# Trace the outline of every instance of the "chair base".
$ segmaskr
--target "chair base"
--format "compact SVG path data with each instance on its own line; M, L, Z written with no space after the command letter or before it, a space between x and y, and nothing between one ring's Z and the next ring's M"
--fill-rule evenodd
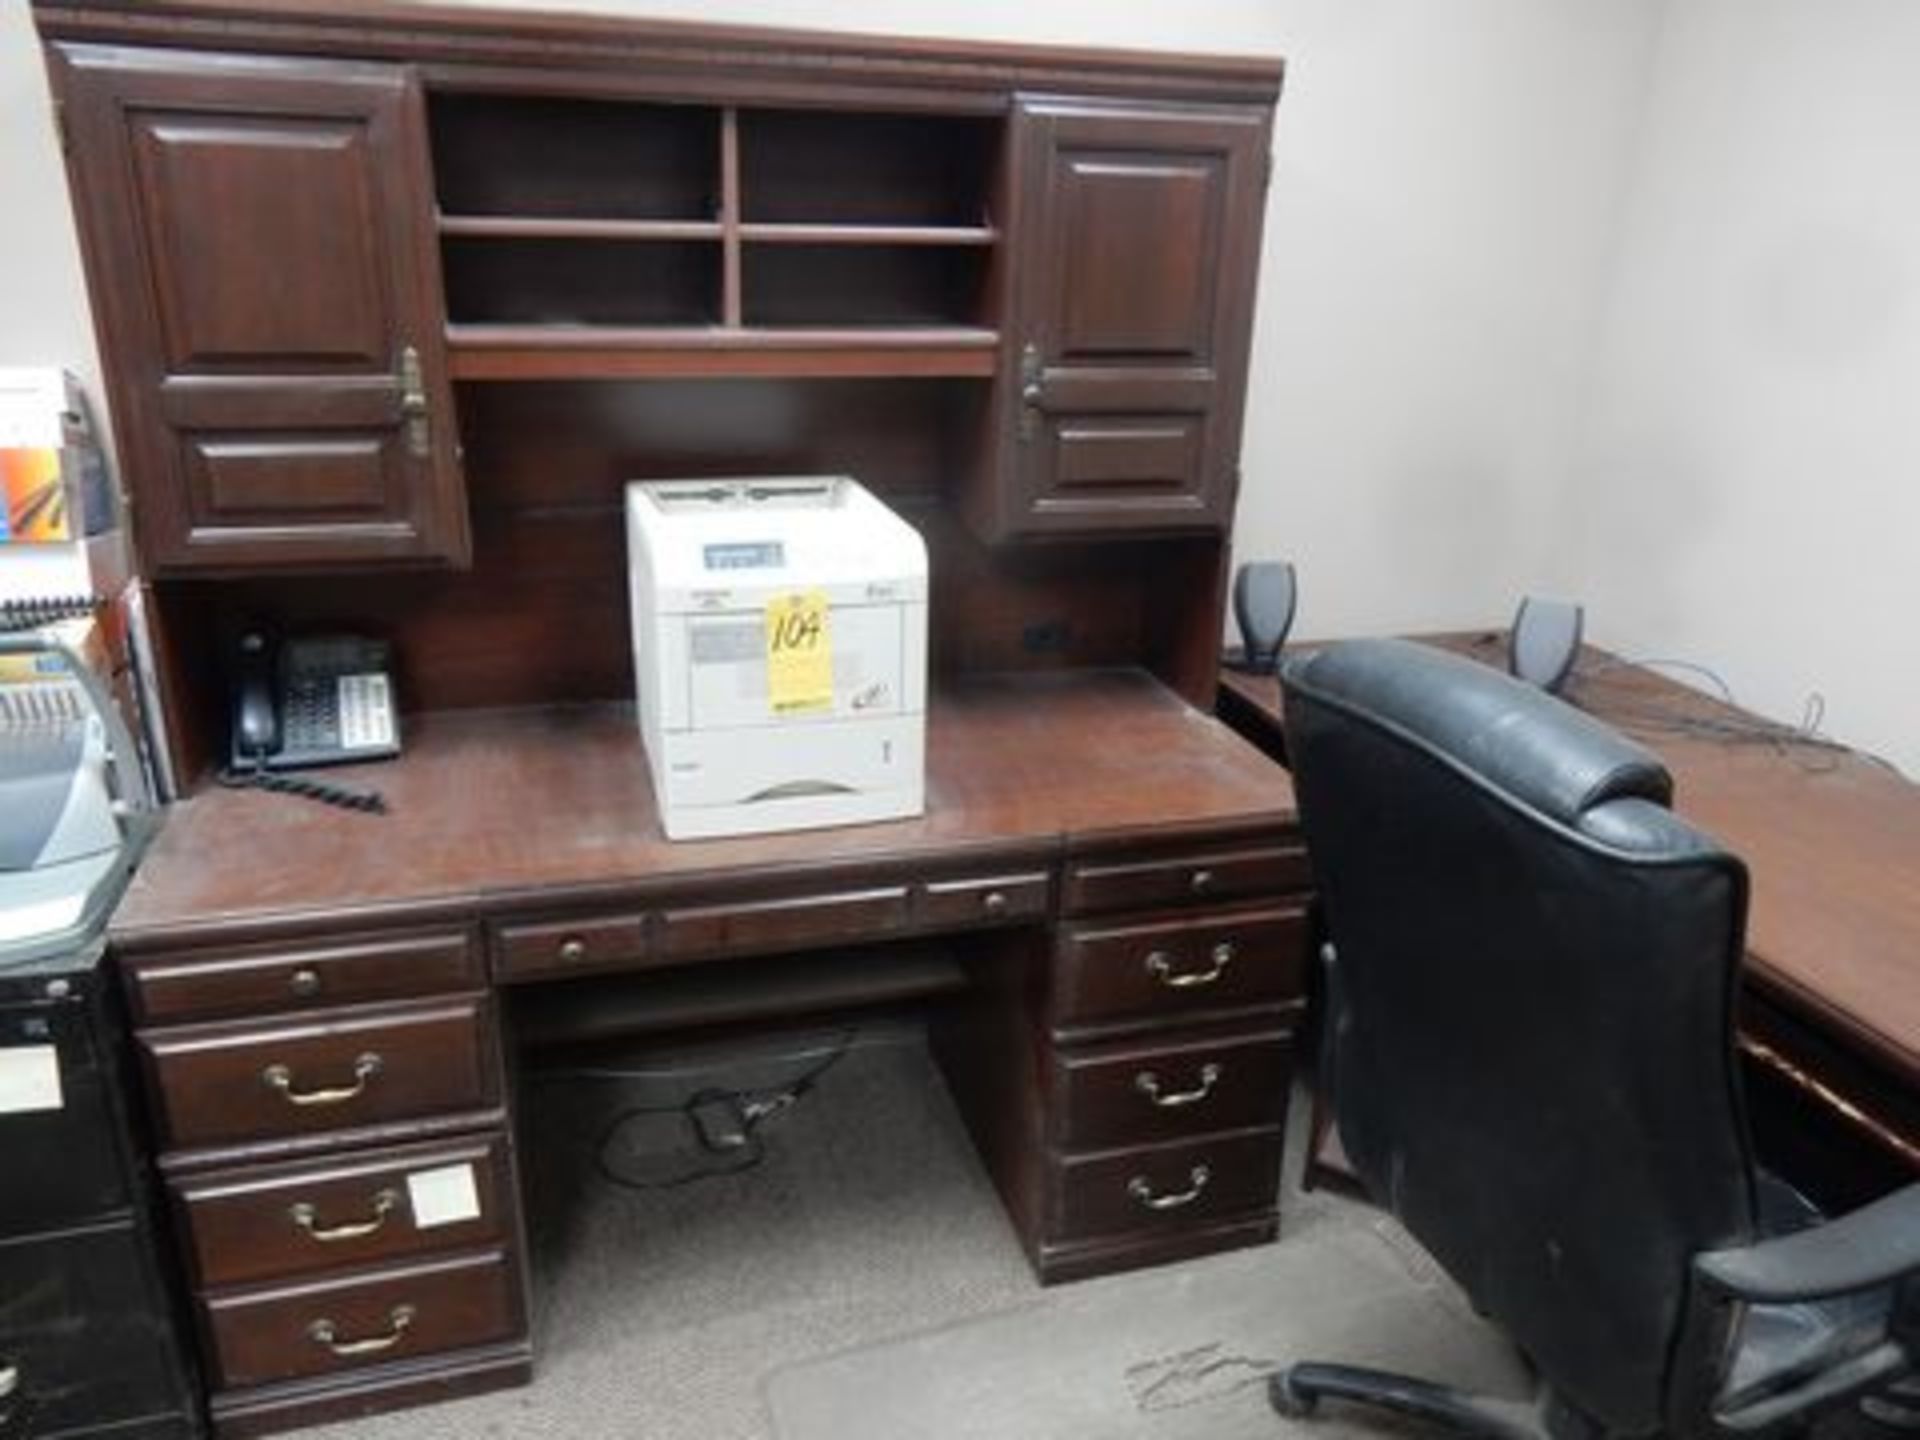
M1489 1440L1567 1440L1567 1431L1585 1429L1549 1424L1549 1404L1541 1397L1524 1403L1473 1395L1445 1386L1395 1373L1336 1364L1300 1363L1274 1374L1269 1381L1269 1401L1276 1412L1291 1418L1303 1418L1315 1412L1321 1399L1329 1397L1384 1409L1431 1422L1459 1434L1485 1437Z

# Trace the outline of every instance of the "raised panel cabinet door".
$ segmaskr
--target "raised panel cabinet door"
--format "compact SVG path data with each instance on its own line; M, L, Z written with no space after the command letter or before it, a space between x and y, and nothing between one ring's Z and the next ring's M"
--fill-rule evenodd
M66 121L69 169L138 540L149 571L167 573L467 560L470 546L444 339L445 326L421 99L415 74L405 66L59 46L49 56Z
M1231 522L1264 194L1270 114L1265 108L1145 106L1049 99L1021 99L1015 121L1020 183L1018 258L1007 411L1013 418L1011 485L1001 527L1009 534L1220 530Z

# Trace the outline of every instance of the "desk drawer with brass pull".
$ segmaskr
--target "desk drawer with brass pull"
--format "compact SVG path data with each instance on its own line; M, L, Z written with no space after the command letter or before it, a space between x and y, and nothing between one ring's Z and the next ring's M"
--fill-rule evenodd
M1282 1129L1273 1127L1204 1136L1192 1141L1053 1158L1051 1236L1058 1241L1187 1226L1269 1209L1275 1202L1282 1145Z
M1078 859L1067 864L1062 903L1068 914L1082 914L1274 896L1310 886L1311 872L1303 844L1278 842L1237 847L1197 848L1112 860Z
M154 1084L164 1142L175 1149L313 1133L480 1107L497 1101L498 1085L490 1006L481 994L403 1006L324 1012L300 1021L271 1025L219 1024L141 1032L138 1039Z
M1292 1062L1292 1031L1281 1026L1210 1037L1123 1043L1049 1050L1049 1112L1053 1118L1053 1144L1064 1149L1102 1148L1195 1136L1202 1132L1281 1124L1284 1117Z
M519 1287L508 1254L495 1249L298 1286L224 1292L202 1298L217 1384L229 1388L254 1386L394 1362L513 1338L522 1331Z
M647 917L642 913L595 916L575 920L509 924L498 927L494 935L494 969L501 980L553 975L643 963L648 955Z
M190 1246L199 1285L209 1289L390 1261L409 1256L501 1243L514 1232L512 1171L503 1136L496 1133L474 1139L353 1153L316 1162L222 1171L175 1180L170 1188Z
M1061 1027L1172 1017L1196 1011L1297 1000L1305 994L1308 929L1305 909L1288 905L1118 926L1073 925L1062 928L1055 967L1052 1022Z
M230 949L196 949L175 955L137 960L127 970L137 1016L149 1024L299 1011L473 989L484 982L480 962L466 930L442 931Z

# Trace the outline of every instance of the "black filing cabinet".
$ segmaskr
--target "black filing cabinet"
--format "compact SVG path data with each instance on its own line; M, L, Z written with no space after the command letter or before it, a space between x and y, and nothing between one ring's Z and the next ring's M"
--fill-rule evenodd
M0 969L0 1440L109 1437L113 1440L171 1440L202 1435L194 1381L172 1297L176 1293L159 1247L149 1177L126 1097L124 1043L116 997L94 945L82 955Z

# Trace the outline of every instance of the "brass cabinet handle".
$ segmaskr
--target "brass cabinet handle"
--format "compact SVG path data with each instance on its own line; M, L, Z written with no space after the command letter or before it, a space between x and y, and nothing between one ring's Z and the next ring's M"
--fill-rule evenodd
M1038 434L1041 402L1044 397L1042 358L1037 344L1029 343L1022 347L1019 366L1021 407L1018 426L1018 439L1024 443L1033 441Z
M1194 894L1205 894L1213 888L1215 877L1214 872L1209 869L1203 868L1194 871L1190 878L1190 888Z
M385 1351L399 1344L417 1316L416 1306L401 1303L390 1310L387 1332L354 1340L341 1340L336 1322L323 1318L313 1321L307 1328L308 1337L341 1359Z
M1198 1200L1211 1180L1211 1168L1203 1163L1192 1167L1189 1173L1189 1187L1181 1191L1157 1195L1151 1182L1146 1177L1137 1175L1130 1179L1127 1186L1128 1194L1143 1207L1155 1211L1167 1211L1183 1207Z
M365 1238L383 1229L389 1217L401 1202L398 1192L390 1188L382 1188L374 1197L371 1214L367 1220L324 1226L319 1223L316 1207L309 1202L296 1202L289 1207L289 1217L295 1227L317 1242L332 1243Z
M563 939L558 949L558 957L565 963L577 963L585 959L587 954L587 944L580 936L569 936Z
M399 407L408 451L414 458L425 459L431 455L431 434L430 409L418 347L409 344L403 347L399 355L398 382L401 388Z
M1221 978L1235 957L1235 946L1230 942L1220 942L1212 947L1210 954L1211 967L1203 971L1175 972L1172 957L1163 951L1153 951L1146 957L1145 966L1149 974L1167 987L1179 989L1210 985Z
M289 978L288 987L291 993L298 998L310 998L318 994L322 986L321 976L318 971L310 967L301 967L293 972Z
M353 1066L354 1082L349 1086L327 1087L306 1091L295 1089L291 1067L280 1063L269 1064L261 1073L262 1082L278 1093L291 1104L302 1107L339 1105L359 1097L373 1078L380 1073L384 1063L378 1054L369 1052L359 1056Z
M988 916L997 917L1005 914L1009 905L1008 897L998 889L986 892L982 899L982 908Z
M1139 1071L1134 1078L1135 1088L1156 1107L1166 1109L1179 1108L1200 1102L1210 1095L1223 1074L1223 1068L1218 1062L1208 1062L1199 1069L1197 1087L1183 1091L1171 1092L1163 1091L1158 1075L1152 1071Z

